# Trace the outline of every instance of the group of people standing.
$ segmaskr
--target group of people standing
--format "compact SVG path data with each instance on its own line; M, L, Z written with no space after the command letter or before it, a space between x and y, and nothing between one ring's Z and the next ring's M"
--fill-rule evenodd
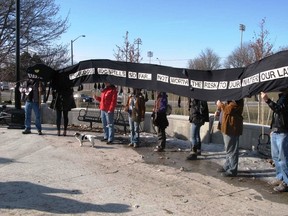
M134 88L132 92L129 96L125 105L124 109L128 114L128 118L130 130L130 143L127 145L135 148L139 147L140 143L140 125L144 120L145 116L146 108L145 104L147 101L139 88ZM101 96L94 95L94 99L100 102L100 109L104 135L101 141L105 141L109 144L112 144L114 140L114 113L117 103L117 90L115 86L108 82L105 82L105 88L101 92ZM166 112L168 103L167 94L164 92L157 92L157 96L153 110L153 122L158 129L158 143L156 147L155 146L155 151L163 151L166 145L166 134L165 130L169 124L167 118Z
M269 183L274 186L274 190L280 192L288 192L288 88L280 92L278 102L273 102L266 93L262 92L261 97L273 111L273 115L271 125L271 153L276 171L276 179ZM244 101L241 99L223 102L219 101L216 102L217 110L215 114L219 119L218 129L222 132L226 154L226 158L224 164L218 171L225 177L232 177L237 176L238 171L239 153L239 138L243 132L243 115ZM112 144L114 140L114 113L117 103L117 88L109 82L105 82L105 87L101 92L100 96L94 95L95 99L100 102L101 119L103 126L103 140L108 144ZM196 160L197 156L201 155L201 143L200 130L202 125L209 121L209 112L207 102L191 98L189 101L189 120L191 124L191 152L186 159L189 160ZM129 96L125 106L125 110L128 114L130 129L130 142L127 146L139 147L140 141L140 123L144 121L145 115L145 98L139 88L134 88L132 93ZM25 102L25 130L21 133L26 134L31 134L31 112L34 111L35 115L35 124L39 135L42 135L40 112L41 95L43 91L43 85L40 81L28 80L25 87L21 90L24 96ZM53 102L51 108L56 109L56 115L57 135L61 136L61 123L62 115L64 121L63 136L66 136L68 123L68 112L76 106L73 96L73 88L53 88ZM167 117L168 97L166 93L158 91L154 104L152 115L153 123L157 128L157 134L158 140L154 151L160 152L165 150L166 144L166 134L165 130L169 125Z
M222 132L226 154L225 164L217 171L221 172L223 177L233 177L237 175L238 168L239 152L239 138L243 131L243 119L242 115L243 111L244 103L243 99L235 101L235 100L224 102L222 102L219 100L216 102L217 110L214 115L219 117L218 129ZM186 159L189 160L196 160L198 155L201 155L201 142L200 131L201 127L205 122L209 122L209 112L207 102L205 101L194 99L189 99L189 120L191 123L191 152Z
M273 112L272 120L270 126L271 132L270 136L271 144L271 154L273 162L275 166L276 176L269 184L274 187L273 189L278 192L288 192L288 89L281 89L278 100L275 102L268 97L267 93L261 92L261 97L268 105ZM219 116L218 129L222 132L226 154L226 158L222 167L217 170L219 172L225 177L232 177L237 176L238 172L239 152L239 139L243 132L243 117L242 115L244 107L244 99L234 100L223 102L219 100L216 102L217 110L214 115ZM199 100L191 99L189 101L189 119L191 123L191 153L187 158L187 160L193 160L197 159L197 155L201 155L201 140L199 132L201 127L207 119L209 114L207 106L207 102Z
M41 114L41 102L42 96L45 92L44 89L45 87L41 81L37 80L28 79L28 80L24 82L21 88L19 89L22 94L22 99L25 103L25 119L24 123L25 127L24 131L22 131L22 134L31 134L31 125L32 109L35 115L35 125L37 129L39 135L42 135ZM63 118L63 131L62 135L66 137L69 118L68 120L68 113L71 109L76 108L76 104L74 100L73 93L73 88L68 88L61 85L54 85L54 82L52 85L52 94L53 98L51 103L50 108L56 110L56 119L57 135L60 136L61 134L61 128L62 116Z

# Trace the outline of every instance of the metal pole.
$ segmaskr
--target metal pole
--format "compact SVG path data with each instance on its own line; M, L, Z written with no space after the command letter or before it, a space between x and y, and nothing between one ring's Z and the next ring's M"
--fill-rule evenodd
M73 65L73 40L71 40L71 65Z
M159 58L155 58L159 61L159 65L161 65L161 62Z
M81 35L79 36L73 40L71 40L71 65L73 65L73 43L78 39L81 37L87 37L85 35Z
M147 55L149 58L149 64L151 64L151 57L153 57L153 52L152 51L148 51L147 54Z
M19 84L20 80L20 0L17 0L16 3L16 80L15 97L15 108L17 109L21 109L21 95L19 91L20 83Z
M244 24L240 24L241 38L241 42L240 47L242 52L242 41L243 35L243 31L245 31L245 27L246 28Z

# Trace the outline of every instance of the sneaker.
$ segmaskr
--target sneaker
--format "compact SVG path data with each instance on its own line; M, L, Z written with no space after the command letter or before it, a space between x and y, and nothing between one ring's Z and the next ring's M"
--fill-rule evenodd
M155 152L163 152L165 150L160 146L156 146L154 149Z
M106 141L108 142L105 144L110 145L112 144L112 141Z
M38 131L38 135L43 135L42 131Z
M136 143L134 143L133 146L134 148L138 148L140 146Z
M268 182L269 185L274 186L279 186L282 182L282 181L276 178L277 179L274 179Z
M23 133L21 134L31 134L31 130L25 130L21 132Z
M282 183L278 186L273 188L275 190L273 191L280 192L288 192L288 185L284 182L280 182Z
M186 160L196 160L197 158L197 153L192 152L192 153L189 154L186 158Z
M133 143L129 143L128 146L131 147L135 145Z
M107 142L108 139L106 138L102 139L101 138L101 142Z

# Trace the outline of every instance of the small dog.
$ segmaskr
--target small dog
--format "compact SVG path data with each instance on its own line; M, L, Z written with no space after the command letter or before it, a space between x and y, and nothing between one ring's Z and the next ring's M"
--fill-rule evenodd
M74 134L74 135L77 140L79 141L80 145L81 148L83 146L83 142L85 141L89 141L92 145L93 148L95 143L94 142L94 141L96 137L97 136L91 135L82 134L77 132Z

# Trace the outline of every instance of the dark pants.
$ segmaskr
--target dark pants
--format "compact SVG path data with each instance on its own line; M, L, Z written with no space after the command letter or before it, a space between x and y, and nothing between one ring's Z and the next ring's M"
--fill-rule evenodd
M62 112L63 112L64 128L64 130L67 130L68 122L68 111L63 111L57 110L56 113L56 120L57 130L60 130L61 126Z
M163 150L166 146L166 135L165 128L160 128L159 126L157 131L158 141L158 146L160 146Z

